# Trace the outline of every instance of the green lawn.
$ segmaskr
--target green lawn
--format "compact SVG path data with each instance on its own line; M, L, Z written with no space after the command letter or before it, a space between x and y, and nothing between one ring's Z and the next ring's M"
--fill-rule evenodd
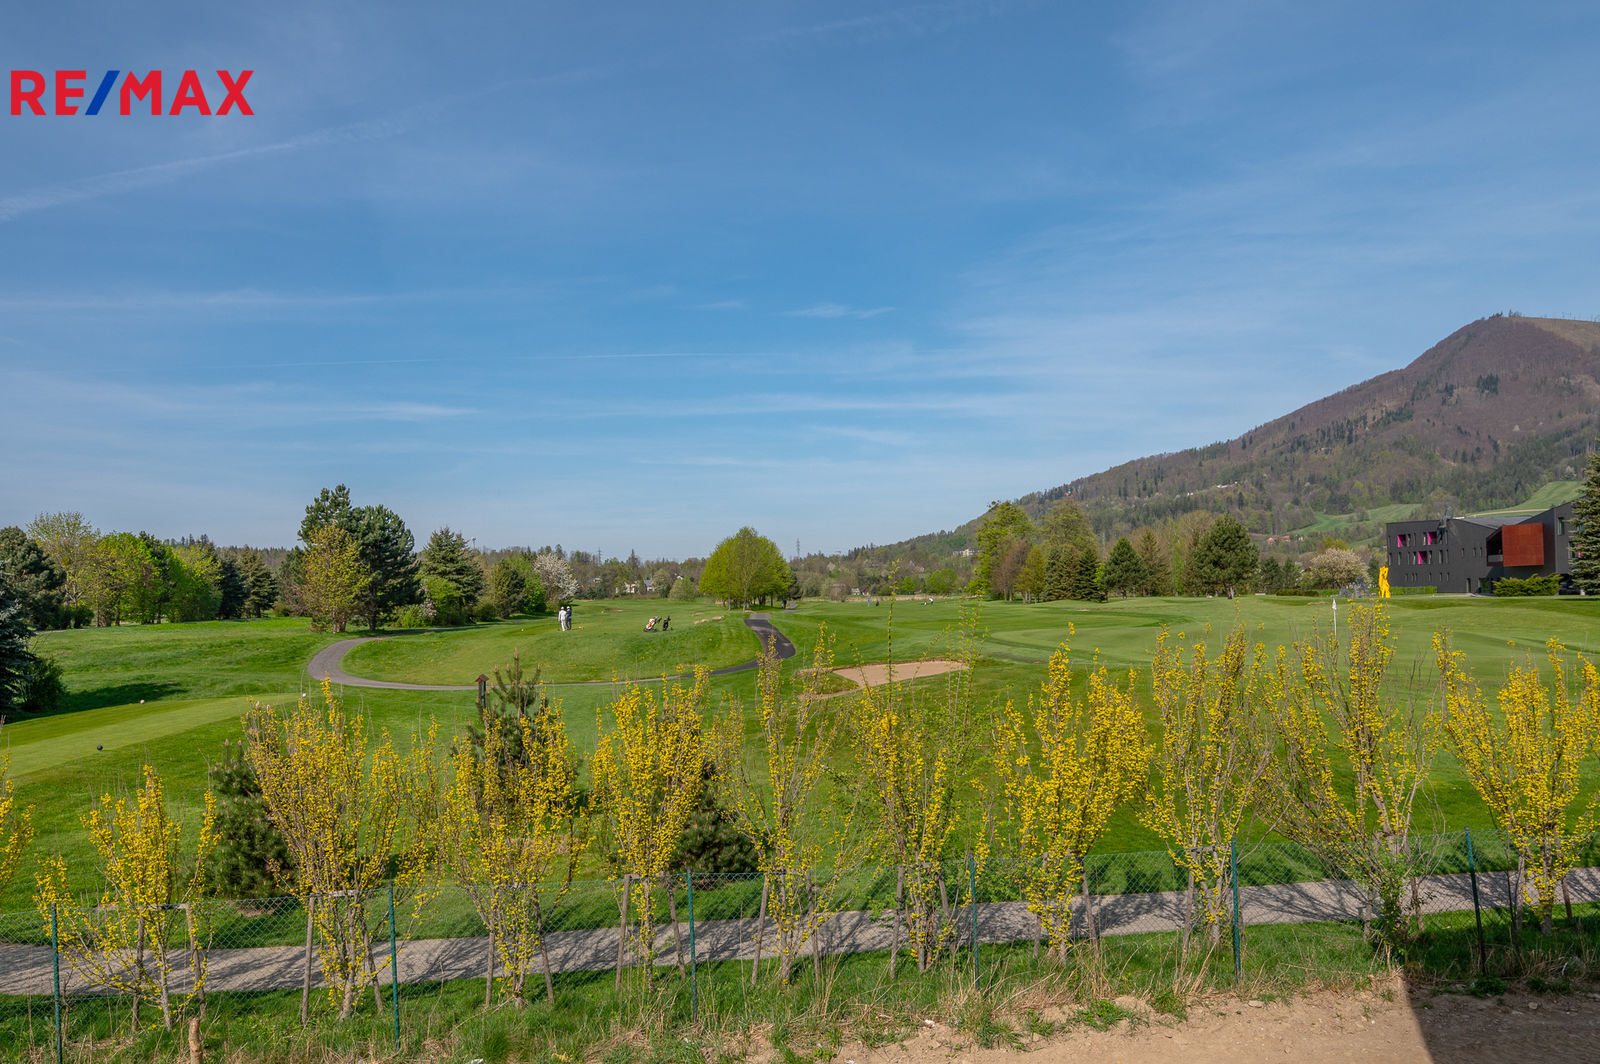
M87 843L80 820L93 795L128 787L146 758L161 769L171 803L193 820L209 762L226 739L236 739L249 699L290 700L310 684L303 669L316 651L340 636L313 632L299 619L82 630L43 635L38 644L62 661L73 696L69 713L8 723L3 732L23 801L35 805L39 836L31 855L60 850L87 880ZM508 663L512 649L521 649L525 665L545 664L547 678L649 676L694 662L719 666L749 659L757 648L739 613L702 604L679 607L666 638L642 632L643 619L666 608L660 601L614 605L579 603L577 631L560 634L551 619L538 618L382 641L368 646L390 656L383 674L423 681L466 679ZM1195 638L1209 624L1218 637L1239 618L1269 645L1289 642L1333 621L1330 601L1251 596L1234 603L1218 599L1133 599L1097 604L1061 602L1043 604L987 603L980 616L986 639L973 686L984 706L1025 699L1043 677L1049 654L1065 639L1079 668L1098 658L1113 667L1145 670L1162 624ZM1592 657L1600 651L1600 598L1507 599L1427 596L1390 600L1398 649L1391 677L1400 686L1416 675L1416 698L1432 696L1432 634L1448 627L1482 681L1492 685L1514 662L1543 658L1545 640L1553 637ZM939 655L959 614L957 601L906 601L893 605L811 602L773 616L799 647L803 664L824 624L835 638L836 665L882 661L892 652L897 661ZM450 736L475 714L471 692L419 692L348 688L342 695L403 745L435 717ZM1488 816L1448 756L1442 756L1418 828L1488 827ZM593 745L597 711L616 690L606 683L556 689L576 749L586 756ZM1118 815L1101 848L1105 851L1159 849L1129 808ZM753 673L713 680L712 705L731 697L753 704ZM0 911L28 907L32 885L31 864L0 898ZM351 655L351 672L379 672ZM582 647L581 652L550 660L561 647ZM846 709L847 697L827 705Z
M659 599L643 602L577 604L572 631L561 632L554 616L530 618L454 631L403 635L358 646L345 657L345 669L351 675L400 682L435 684L468 684L519 650L525 664L539 663L547 682L594 682L617 678L640 679L684 672L697 665L718 668L751 660L756 644L743 623L744 613L705 605L685 604L674 613L673 604ZM648 619L671 614L673 622L667 631L644 631Z

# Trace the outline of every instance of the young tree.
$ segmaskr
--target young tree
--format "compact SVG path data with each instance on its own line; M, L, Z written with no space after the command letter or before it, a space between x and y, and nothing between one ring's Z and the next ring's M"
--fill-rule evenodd
M1200 540L1189 560L1189 573L1196 590L1212 594L1227 594L1231 599L1238 590L1248 589L1257 569L1258 550L1242 524L1228 514L1216 520Z
M625 935L627 907L632 903L639 923L634 936L641 958L653 957L655 926L653 886L671 869L681 833L696 803L703 776L704 755L701 716L709 681L708 671L700 667L689 685L664 681L660 692L629 683L609 706L609 726L603 713L597 725L597 744L591 763L594 801L601 815L603 845L615 871L624 874L621 908Z
M1209 656L1206 642L1173 643L1163 628L1151 667L1153 697L1161 717L1161 733L1141 821L1164 840L1175 863L1188 873L1188 914L1182 939L1186 952L1191 929L1197 924L1208 927L1215 944L1227 919L1230 847L1264 795L1273 746L1269 731L1270 708L1278 702L1284 681L1282 661L1275 668L1263 644L1250 648L1243 622L1237 622L1216 656Z
M945 673L942 691L895 682L892 664L887 683L863 689L850 725L852 742L857 754L865 815L871 820L870 850L893 861L897 872L897 896L902 888L909 897L908 906L896 897L896 922L903 909L908 926L908 940L919 971L926 971L951 942L958 929L950 914L944 864L945 848L961 819L957 788L969 781L976 764L976 719L971 667L977 656L979 641L976 611L963 608L958 629L946 634L948 646L941 656L960 662L962 667Z
M673 582L669 597L672 602L693 602L699 598L699 592L694 580L686 574L680 576Z
M9 747L0 744L0 891L4 891L19 867L22 856L33 836L32 806L22 807L17 804L15 784L9 777Z
M997 725L993 754L996 812L990 825L995 845L1010 859L1008 870L1059 958L1064 961L1070 948L1071 912L1085 881L1085 857L1103 833L1112 814L1145 782L1149 749L1130 674L1126 687L1117 687L1105 666L1095 666L1089 673L1086 692L1075 694L1066 644L1049 661L1047 678L1021 711L1010 701Z
M1600 594L1600 443L1588 456L1582 490L1573 504L1576 527L1571 540L1572 550L1571 576L1578 587L1589 594Z
M1547 645L1554 681L1547 686L1533 662L1513 668L1497 695L1504 723L1489 711L1460 651L1452 650L1446 632L1435 635L1436 654L1445 689L1444 733L1465 774L1517 851L1520 892L1537 910L1543 931L1550 934L1557 892L1595 832L1600 791L1583 795L1583 766L1600 725L1600 674L1588 660L1579 657L1575 676L1570 673L1563 646L1553 640Z
M400 842L406 791L405 775L387 731L372 745L363 715L348 713L325 679L318 699L303 698L285 714L269 704L254 703L244 721L247 755L257 775L265 804L293 859L293 868L273 867L273 875L309 908L318 936L318 953L325 981L343 1019L352 1013L360 987L372 985L376 1001L376 975L371 956L372 933L366 918L366 897L386 881L390 862Z
M1416 859L1411 842L1412 812L1417 796L1427 784L1437 744L1425 707L1383 687L1384 675L1393 655L1393 642L1383 606L1355 605L1346 612L1347 648L1328 634L1295 645L1296 682L1285 684L1273 721L1281 740L1279 755L1270 761L1274 803L1281 832L1316 854L1366 892L1375 925L1368 929L1385 946L1406 940L1416 929L1421 903L1415 892Z
M293 861L282 834L273 823L254 768L246 753L246 743L225 741L220 758L207 766L208 785L216 798L215 845L205 861L205 882L211 893L222 898L273 897L278 885L273 870L292 871Z
M156 997L164 1026L170 1031L192 1002L203 1001L207 915L197 907L204 893L204 863L214 841L214 798L206 792L202 825L193 857L182 855L181 824L168 812L160 779L153 766L144 765L142 787L132 799L103 795L84 819L104 885L96 908L76 906L70 890L66 862L60 854L47 858L37 876L36 905L47 923L54 912L61 949L74 969L92 984L133 996L133 1024L138 1027L141 999ZM175 992L171 982L179 963L189 968L188 991Z
M371 578L361 561L359 545L346 530L330 524L312 533L312 540L301 559L300 590L306 608L316 625L342 633L361 607Z
M743 756L746 717L743 707L734 701L713 730L713 760L725 768L721 778L730 811L756 851L763 876L765 914L778 930L778 981L787 985L794 960L819 927L833 915L825 902L855 855L851 845L854 810L831 811L824 785L830 762L847 738L841 717L823 711L820 680L832 667L832 637L821 627L808 669L801 673L800 691L784 692L780 665L770 645L763 650L757 677L762 758L753 771ZM758 924L756 946L759 966L761 928ZM825 855L834 861L831 870L823 867Z
M1104 584L1107 591L1117 593L1125 600L1131 592L1137 592L1147 579L1145 568L1131 542L1125 537L1120 537L1113 547L1104 569Z
M429 859L458 883L489 931L493 951L515 1002L526 1002L526 983L536 961L542 961L547 999L553 1001L553 980L544 941L545 913L565 895L583 847L575 831L574 763L560 706L542 695L537 676L524 678L519 658L514 658L505 676L495 669L495 707L484 706L473 742L458 742L442 771L431 752L438 745L431 741L415 754L413 777L418 780L417 821L429 839Z

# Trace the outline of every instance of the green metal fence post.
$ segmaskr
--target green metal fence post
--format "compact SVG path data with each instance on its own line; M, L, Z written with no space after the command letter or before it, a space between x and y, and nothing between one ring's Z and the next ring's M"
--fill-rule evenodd
M54 1029L55 1052L57 1064L62 1064L64 1057L64 1036L62 1019L57 910L56 903L51 904L51 937L53 977Z
M1230 865L1232 884L1233 906L1233 946L1236 982L1242 982L1241 923L1237 861L1237 839L1230 839Z
M392 880L388 885L388 912L391 953L391 998L393 1011L395 1044L398 1052L401 1047L401 1029L397 956L394 895L394 884Z
M693 870L686 870L686 878L689 944L689 962L691 989L692 1016L695 1023L699 1021L698 1008L695 931L695 916L693 890Z
M1486 974L1486 951L1482 920L1478 883L1475 864L1475 856L1470 829L1465 827L1464 832L1476 926L1480 961L1480 974Z
M971 940L973 957L975 986L981 991L981 972L979 963L977 899L974 858L969 850L967 857L969 876L969 895L971 911Z

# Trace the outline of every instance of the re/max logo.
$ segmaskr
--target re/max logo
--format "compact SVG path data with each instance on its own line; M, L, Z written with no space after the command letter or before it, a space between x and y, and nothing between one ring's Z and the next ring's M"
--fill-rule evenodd
M215 71L222 88L212 91L222 99L214 113L198 72L191 70L182 71L168 110L163 110L163 71L149 71L142 79L134 71L128 71L118 90L119 114L130 115L137 100L140 107L147 104L152 115L180 115L187 107L202 115L228 115L236 108L241 115L254 115L243 91L254 71L244 69L236 75L224 70ZM10 116L23 115L25 106L33 115L75 115L81 112L76 101L84 99L87 72L83 70L55 70L53 91L48 96L54 110L47 113L45 100L51 80L38 71L10 70ZM93 116L100 113L123 71L107 70L82 114Z

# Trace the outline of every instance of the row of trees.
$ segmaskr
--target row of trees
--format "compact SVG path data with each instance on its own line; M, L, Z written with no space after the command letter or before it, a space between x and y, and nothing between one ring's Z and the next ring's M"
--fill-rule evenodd
M1228 854L1251 823L1269 823L1313 852L1367 895L1371 938L1386 949L1420 931L1414 813L1440 748L1449 747L1519 855L1518 893L1548 932L1561 884L1596 825L1596 796L1580 785L1600 735L1600 672L1551 644L1547 674L1529 660L1497 692L1505 717L1494 716L1446 633L1438 636L1439 709L1386 679L1394 646L1381 605L1352 608L1343 643L1325 634L1271 650L1246 634L1160 637L1149 676L1158 728L1148 731L1133 671L1119 675L1098 662L1075 669L1063 645L1037 691L995 713L980 705L969 669L949 673L943 687L890 684L868 690L839 711L823 711L818 681L833 656L827 631L820 632L811 668L786 676L769 654L760 664L753 712L736 703L710 710L706 674L658 688L625 687L600 717L587 799L577 793L578 766L558 709L514 662L471 737L445 744L435 724L403 750L324 690L286 710L258 704L245 719L244 752L286 856L269 861L276 886L303 899L312 913L326 985L344 1016L375 981L360 900L398 868L419 912L452 883L473 903L493 939L498 983L519 1002L541 968L550 994L544 925L581 867L599 867L619 881L624 942L649 957L686 828L709 781L764 873L764 909L777 940L776 979L787 982L813 935L831 916L840 876L873 860L899 867L894 950L926 968L948 951L954 935L943 862L962 850L1024 897L1055 957L1080 948L1071 931L1085 888L1085 863L1119 810L1132 808L1188 874L1188 931L1218 937L1227 914ZM204 951L154 928L155 914L189 911L206 887L198 869L219 833L209 796L197 842L181 848L152 767L136 796L99 799L86 818L106 882L99 910L75 908L64 863L47 859L38 880L39 908L62 915L64 948L87 975L159 1001L169 1024L188 1007L173 994L172 962L195 966L185 985L203 986ZM27 818L0 792L0 860L22 844ZM976 653L976 617L967 615L944 652L970 664ZM111 951L115 972L95 968Z
M6 569L35 630L93 623L106 626L127 621L149 623L261 616L278 598L278 582L259 553L249 548L219 549L206 538L164 541L145 532L99 532L78 513L42 514L26 528L0 528L0 568Z

